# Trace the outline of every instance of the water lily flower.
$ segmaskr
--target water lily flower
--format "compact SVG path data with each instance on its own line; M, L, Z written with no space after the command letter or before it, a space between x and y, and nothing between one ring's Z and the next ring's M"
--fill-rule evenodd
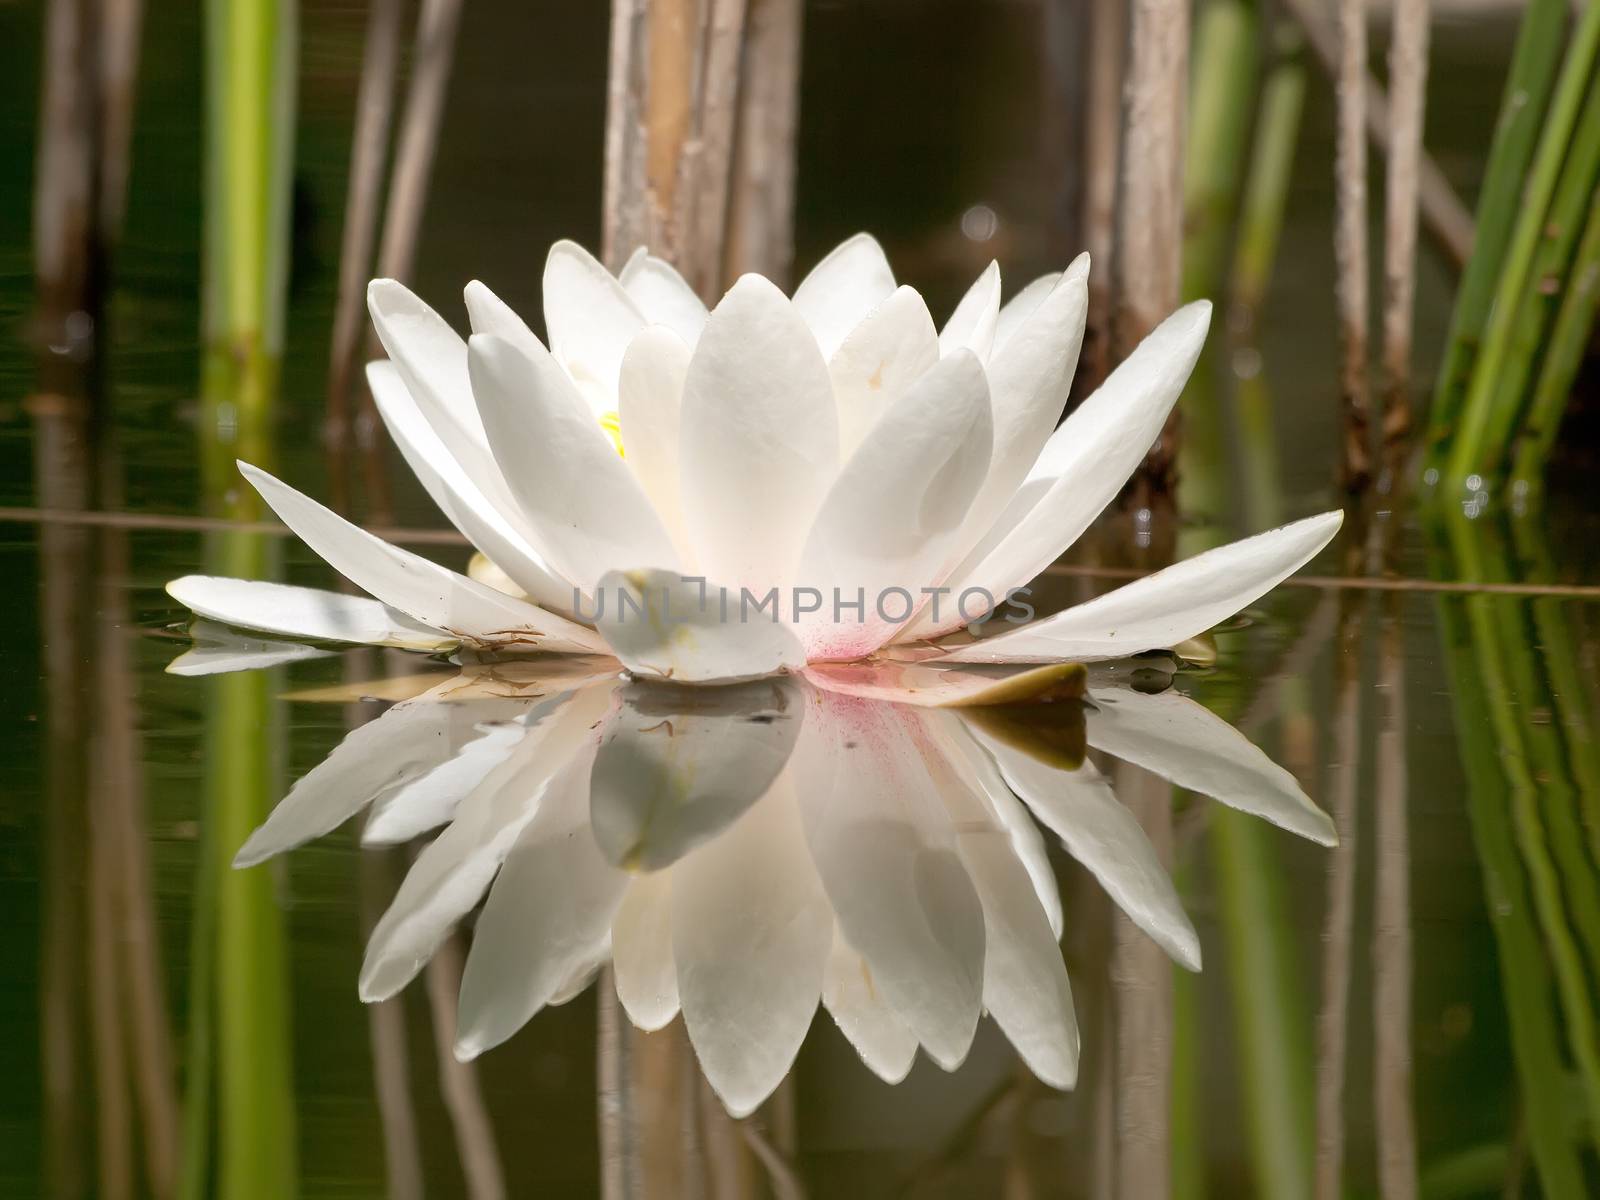
M235 864L246 867L328 832L365 809L363 845L390 844L440 830L422 849L368 942L359 987L368 1002L393 997L421 970L460 921L481 904L461 986L455 1054L468 1060L510 1037L542 1008L576 997L608 962L623 1009L640 1029L659 1029L680 1015L709 1082L736 1116L755 1109L789 1071L820 1002L874 1072L892 1083L905 1077L918 1050L949 1071L965 1059L981 1013L988 1012L1041 1081L1066 1089L1076 1081L1079 1041L1071 991L1059 947L1064 913L1036 820L1096 877L1114 901L1183 967L1200 968L1199 940L1152 845L1082 750L1092 746L1326 845L1333 825L1280 766L1207 709L1178 693L1141 694L1109 676L1055 675L1080 696L1048 704L1056 729L1076 723L1082 739L1075 754L1041 756L1001 721L969 719L979 709L941 707L944 668L909 665L878 681L854 667L709 689L621 679L595 662L488 664L446 677L356 729L292 789L240 851ZM882 703L869 691L896 686L931 703Z
M988 638L939 644L994 607L961 597L1005 598L1059 558L1113 498L1161 429L1197 358L1211 318L1207 302L1186 305L1162 324L1057 428L1083 337L1088 256L1027 286L1002 306L999 268L990 265L939 329L917 291L897 284L878 242L858 234L824 257L789 298L761 276L744 275L710 312L669 264L641 252L616 277L570 241L551 249L543 280L548 346L480 282L467 285L468 340L398 282L373 281L368 306L389 359L368 366L371 389L391 435L431 498L483 556L478 577L460 574L374 537L253 465L240 468L270 506L306 543L372 599L270 583L190 576L169 584L171 594L204 618L260 633L438 652L509 654L532 651L610 656L634 675L700 683L742 680L935 644L944 662L1036 663L1113 658L1189 639L1252 602L1314 556L1337 531L1342 514L1330 511L1208 552L1071 609ZM777 597L771 608L730 618L713 597Z

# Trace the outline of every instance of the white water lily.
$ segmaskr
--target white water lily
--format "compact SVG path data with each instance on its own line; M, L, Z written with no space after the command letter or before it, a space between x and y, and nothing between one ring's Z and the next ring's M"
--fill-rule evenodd
M944 639L993 606L958 603L963 594L1000 600L1059 558L1115 496L1161 428L1196 361L1209 324L1210 305L1195 302L1172 315L1058 428L1085 326L1087 257L1024 288L1002 308L999 268L988 267L940 331L917 291L897 285L878 242L858 234L827 255L788 298L761 276L743 276L710 312L668 264L641 252L615 278L575 243L556 244L543 276L548 347L480 282L465 289L472 335L466 340L400 283L374 281L368 305L389 359L368 367L376 403L402 454L434 501L491 565L473 579L377 539L259 469L240 464L247 478L301 539L373 599L274 584L189 576L168 585L173 596L203 616L252 631L422 650L506 654L532 650L612 656L636 676L719 683L893 652L890 644ZM1111 658L1181 642L1241 609L1309 560L1336 533L1342 514L1332 511L1217 549L1062 613L944 651L947 660L1016 663ZM782 596L767 615L729 617L716 605L667 604L707 585L714 595ZM811 612L796 597L810 590L830 600Z
M364 1000L384 1000L407 986L461 920L481 905L461 986L456 1054L471 1059L510 1037L541 1009L575 997L607 962L624 1010L640 1029L660 1029L680 1014L708 1081L736 1116L753 1111L788 1073L820 1002L874 1072L893 1083L907 1075L918 1048L947 1071L964 1061L982 1012L990 1015L1039 1079L1065 1089L1075 1083L1080 1044L1062 951L1063 907L1035 820L1055 834L1125 912L1185 968L1200 968L1199 939L1141 826L1082 755L1038 757L1008 723L1018 710L941 709L953 691L1006 682L953 667L883 664L711 689L618 680L611 674L525 664L481 666L438 682L354 731L292 790L240 851L235 865L248 866L328 832L366 808L365 845L441 830L421 851L369 939L359 985ZM1230 726L1177 692L1148 696L1108 680L1046 670L1084 695L1028 708L1057 732L1075 726L1089 744L1327 845L1334 828L1286 773Z

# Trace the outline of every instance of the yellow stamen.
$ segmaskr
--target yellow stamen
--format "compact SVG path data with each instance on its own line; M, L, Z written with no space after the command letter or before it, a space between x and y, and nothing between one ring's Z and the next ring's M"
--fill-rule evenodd
M626 457L621 436L621 429L620 414L616 411L607 411L600 415L599 420L600 426L610 439L620 457Z

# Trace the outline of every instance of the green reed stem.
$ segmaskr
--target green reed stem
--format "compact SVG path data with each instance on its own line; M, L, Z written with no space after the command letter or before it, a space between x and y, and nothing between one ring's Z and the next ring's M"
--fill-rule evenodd
M1454 429L1472 375L1522 196L1528 165L1533 156L1561 54L1568 7L1566 0L1530 0L1520 27L1488 156L1476 215L1474 244L1457 294L1447 338L1445 354L1433 395L1429 434L1430 449L1441 458Z
M1208 0L1200 10L1195 31L1184 179L1184 230L1182 294L1185 301L1212 296L1219 290L1243 171L1257 72L1257 18L1251 0Z
M1535 785L1524 752L1516 695L1509 682L1493 606L1498 596L1439 597L1436 611L1456 718L1457 740L1468 785L1468 817L1484 879L1486 909L1497 944L1501 981L1531 1152L1546 1195L1564 1200L1584 1195L1583 1168L1571 1136L1566 1070L1558 1040L1559 1021L1549 967L1534 914L1545 924L1549 887L1530 881L1544 857L1536 854L1526 869L1517 851L1524 831L1512 822L1512 812L1525 811ZM1434 576L1490 582L1477 541L1486 531L1447 513L1432 527Z
M1274 62L1263 83L1247 180L1245 186L1232 269L1232 298L1235 305L1252 314L1262 305L1270 280L1286 210L1305 97L1307 72L1298 29L1290 22L1281 22Z
M1586 223L1568 278L1567 285L1519 436L1512 471L1513 485L1529 492L1542 488L1545 466L1553 449L1567 407L1571 386L1585 355L1600 305L1600 187L1592 194Z
M1592 4L1585 9L1560 72L1509 241L1486 326L1481 355L1475 365L1461 413L1459 427L1450 439L1444 481L1453 494L1459 494L1466 480L1475 473L1489 479L1502 460L1506 444L1494 440L1495 429L1512 429L1523 398L1504 387L1507 363L1516 353L1519 310L1530 288L1536 288L1535 263L1569 149L1590 155L1599 136L1600 113L1589 83L1600 42L1600 5ZM1583 126L1578 125L1580 110L1586 117Z

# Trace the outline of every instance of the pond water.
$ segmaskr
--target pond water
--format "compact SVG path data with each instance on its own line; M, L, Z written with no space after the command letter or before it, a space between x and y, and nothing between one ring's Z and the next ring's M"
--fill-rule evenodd
M1592 487L1558 485L1543 508L1434 527L1401 500L1368 502L1316 563L1214 634L1214 661L1155 656L1092 674L1087 696L988 719L762 687L709 706L703 697L535 669L486 672L370 649L286 656L271 667L196 678L166 669L191 647L187 615L161 585L229 555L318 587L334 575L283 533L198 517L199 13L164 11L147 32L127 230L94 355L79 362L34 326L26 170L0 182L0 554L8 571L0 757L0 1193L7 1196L992 1195L1591 1195L1600 1184L1594 1139L1600 1108L1600 584ZM1032 91L992 86L1038 58L1032 5L814 5L801 158L800 262L865 225L941 313L991 256L1020 281L1068 257ZM1327 89L1316 83L1274 297L1249 344L1217 328L1185 404L1218 422L1198 421L1185 523L1110 518L1040 582L1041 609L1085 599L1169 558L1335 504ZM477 274L532 313L544 248L560 235L595 242L605 36L603 6L469 5L415 283L455 321L454 289ZM325 497L329 472L318 440L361 9L317 5L305 14L294 275L275 458L284 477ZM1472 186L1510 39L1493 22L1438 30L1429 142L1460 187ZM0 5L0 160L32 160L38 12ZM676 986L703 1025L641 1034L628 1018L671 1013L660 987L616 1001L617 912L645 926L628 945L681 948ZM495 864L533 816L521 791L537 773L575 772L573 744L609 711L593 793L568 785L518 843L502 902L479 903ZM467 553L391 453L396 540L460 568ZM998 912L1032 914L1002 937L1022 982L974 978L974 932ZM1448 313L1449 270L1424 259L1419 370L1430 370ZM691 1038L752 1104L794 1062L753 1118L732 1120L697 1068ZM293 787L266 835L298 848L243 871L225 865ZM691 816L649 803L688 773L721 785ZM834 1016L794 1004L825 941ZM982 245L962 236L960 213L978 203L999 213L999 233ZM662 766L651 735L666 721L695 769ZM905 1066L909 1023L927 1048L897 1087L878 1079ZM108 415L76 424L63 378ZM1077 1086L1047 1084L1071 1044ZM201 629L208 654L250 650ZM985 1003L968 1052L960 1024ZM872 808L913 794L932 808ZM1070 977L1073 1039L1057 980Z

